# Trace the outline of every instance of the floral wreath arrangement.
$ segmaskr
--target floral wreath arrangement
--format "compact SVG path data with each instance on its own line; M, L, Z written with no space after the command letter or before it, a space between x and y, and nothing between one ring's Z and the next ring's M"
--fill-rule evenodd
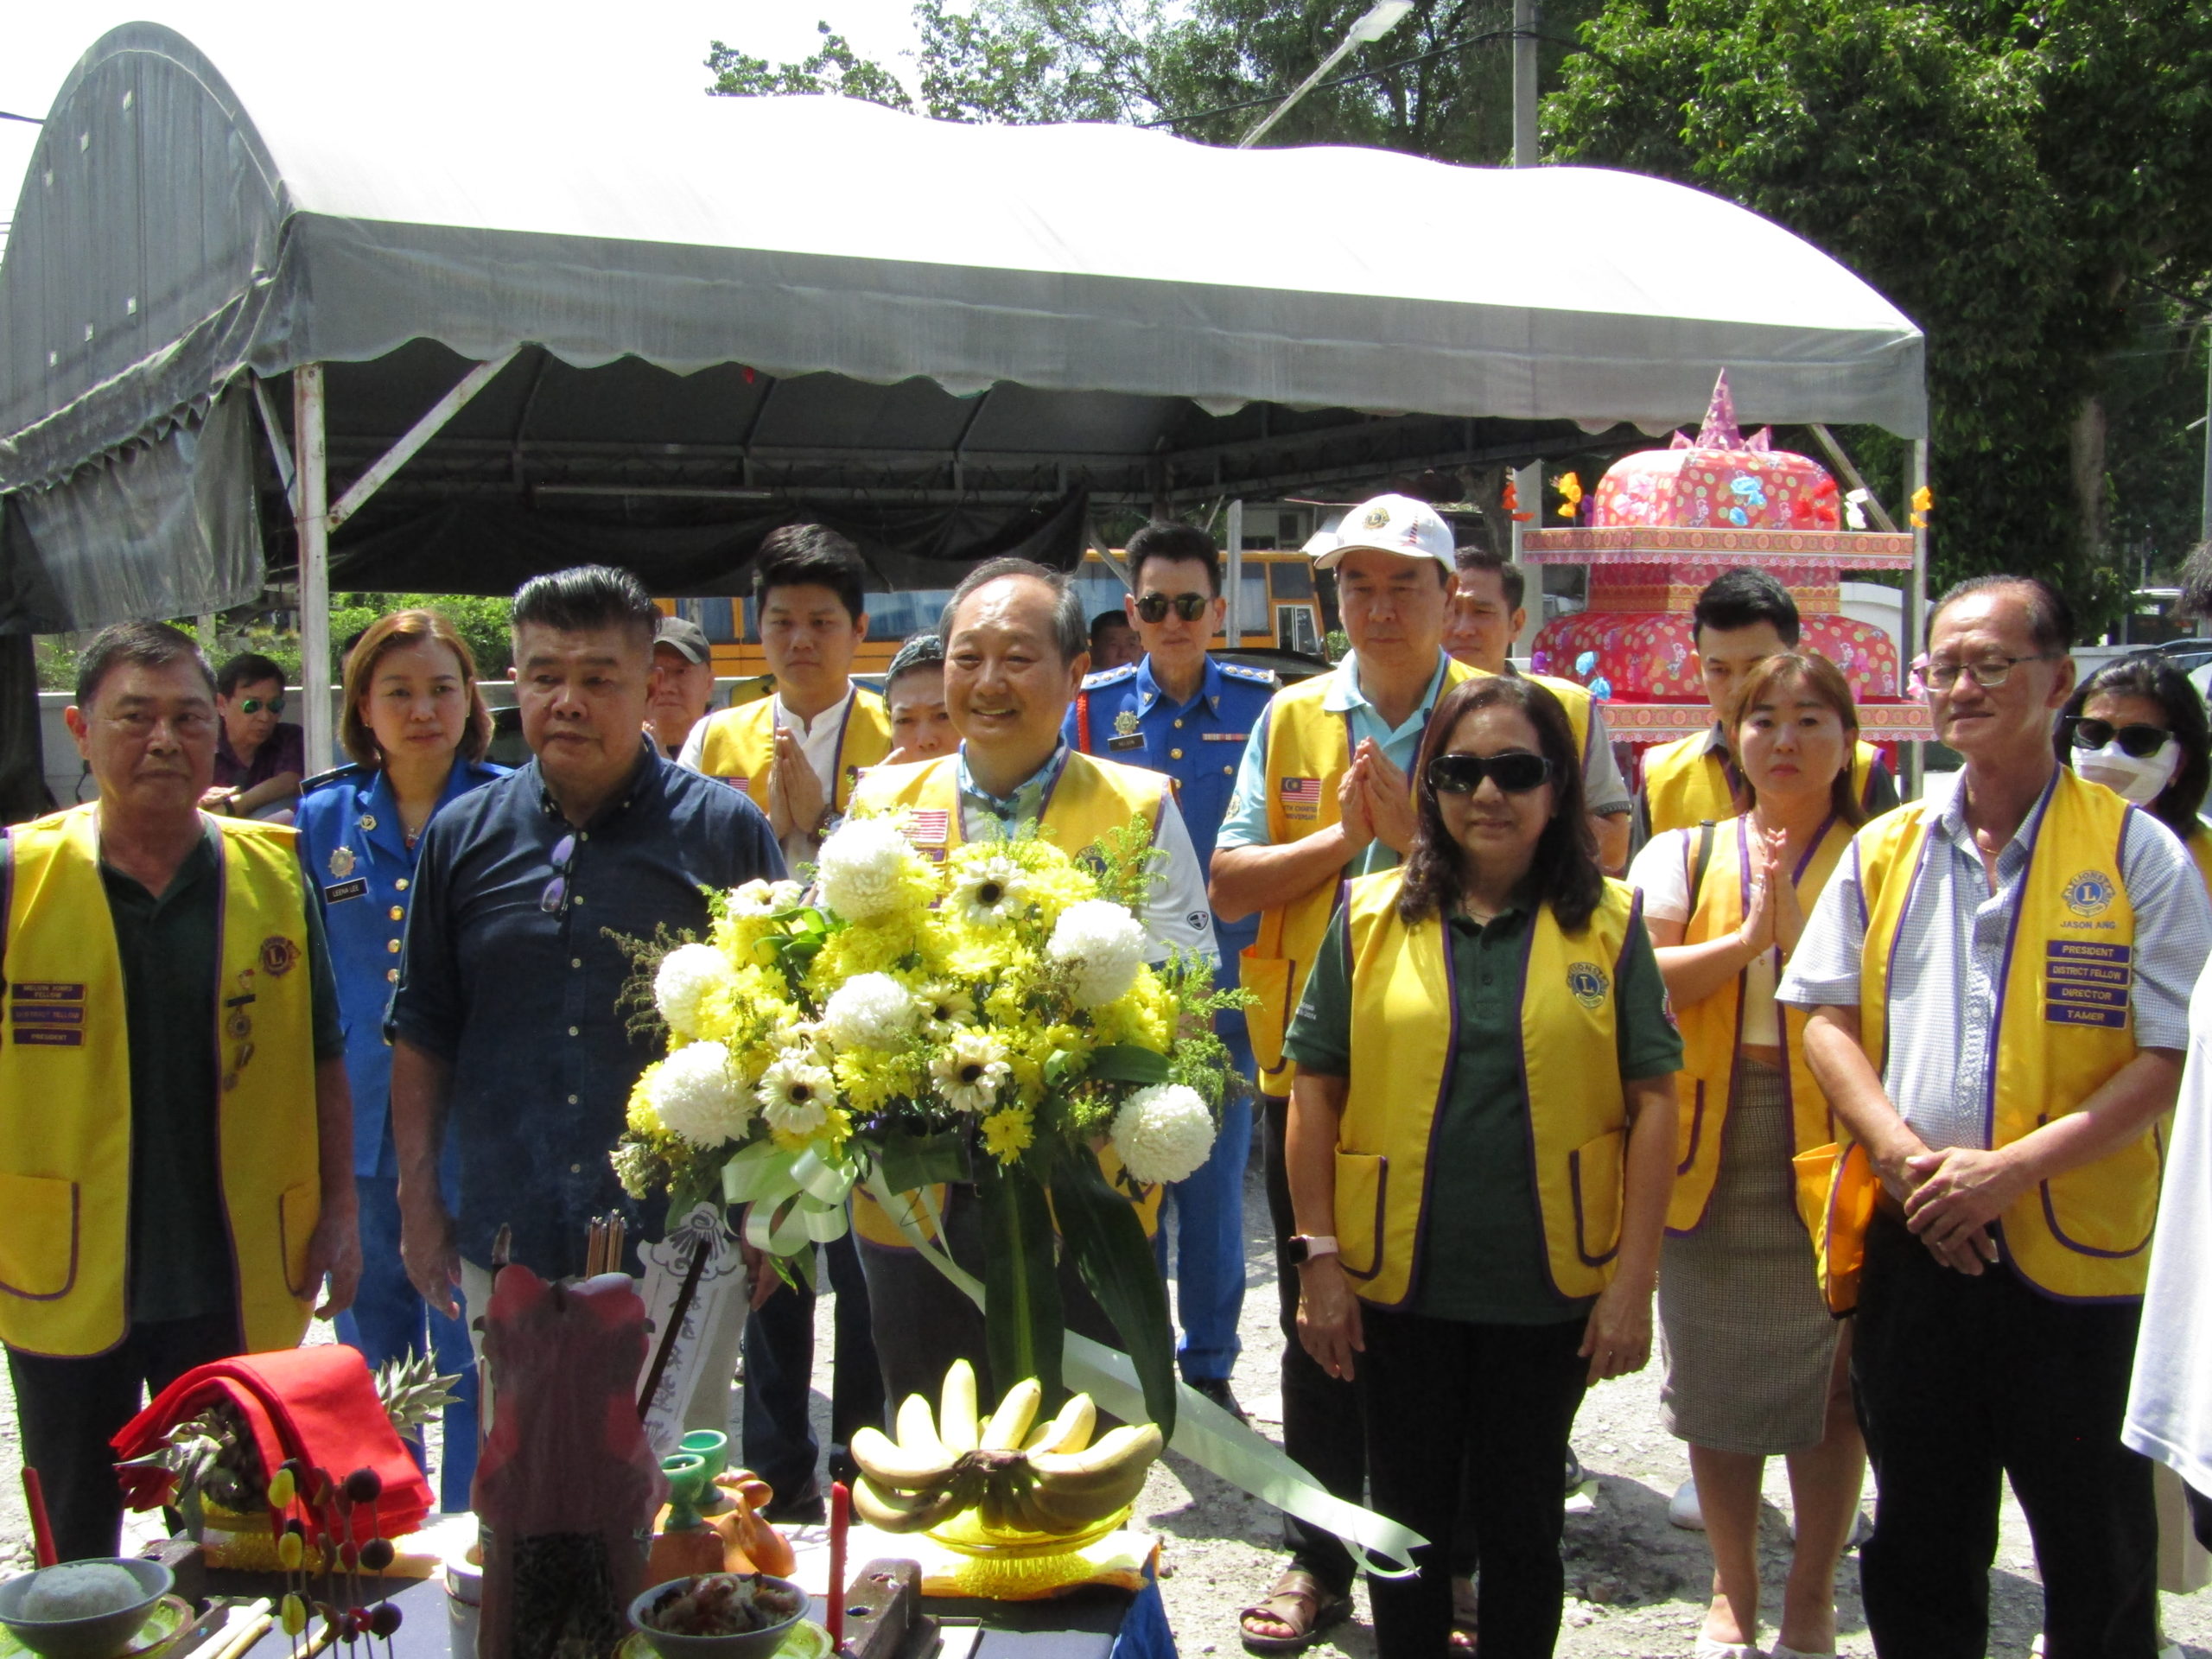
M665 1029L670 1052L638 1079L613 1165L633 1198L664 1188L678 1212L709 1198L747 1206L745 1237L800 1272L810 1272L812 1246L844 1232L848 1196L861 1185L925 1253L937 1182L973 1181L986 1230L986 1325L992 1366L1001 1377L1039 1377L1046 1400L1059 1400L1063 1319L1055 1264L1062 1248L1118 1331L1163 1433L1174 1427L1173 1348L1164 1290L1134 1200L1146 1186L1189 1177L1208 1156L1232 1065L1211 1027L1215 1013L1249 1001L1245 992L1213 990L1209 960L1179 954L1151 966L1135 910L1154 879L1150 827L1137 818L1078 860L1026 830L959 845L938 861L918 852L893 816L849 818L822 846L814 887L756 881L712 897L709 938L634 944L636 1024ZM1119 1166L1111 1182L1100 1161L1103 1147Z

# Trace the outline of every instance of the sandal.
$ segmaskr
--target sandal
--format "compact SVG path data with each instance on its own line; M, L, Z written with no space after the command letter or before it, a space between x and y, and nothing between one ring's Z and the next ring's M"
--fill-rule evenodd
M1239 1619L1243 1646L1249 1651L1263 1654L1285 1654L1302 1651L1319 1640L1327 1628L1350 1616L1353 1607L1350 1595L1329 1592L1311 1572L1294 1567L1283 1571L1263 1601L1240 1610ZM1249 1622L1256 1618L1288 1628L1292 1634L1279 1635L1254 1631Z

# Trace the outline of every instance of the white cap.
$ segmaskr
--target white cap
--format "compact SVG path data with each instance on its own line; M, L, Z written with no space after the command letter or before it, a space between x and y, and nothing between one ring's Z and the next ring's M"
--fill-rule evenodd
M1332 569L1350 550L1369 549L1405 557L1434 559L1448 570L1455 569L1455 543L1452 530L1429 504L1395 493L1375 497L1350 509L1340 522L1333 544L1314 555L1314 564L1320 569Z

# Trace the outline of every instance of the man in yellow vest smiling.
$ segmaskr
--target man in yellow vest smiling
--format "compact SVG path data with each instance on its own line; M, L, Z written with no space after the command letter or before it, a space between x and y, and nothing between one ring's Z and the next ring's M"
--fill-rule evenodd
M218 739L213 676L191 638L162 623L109 627L86 649L67 722L99 788L99 801L14 828L0 845L6 1021L0 1037L0 1313L27 1465L41 1472L62 1560L116 1553L122 1507L109 1442L149 1394L214 1358L296 1345L313 1311L331 1316L350 1304L359 1268L344 1040L324 934L288 828L202 814Z
M1296 1329L1298 1274L1285 1251L1295 1230L1284 1161L1284 1138L1294 1066L1283 1054L1283 1038L1346 878L1395 867L1410 844L1415 816L1408 779L1431 711L1446 690L1478 672L1446 656L1441 646L1455 586L1453 532L1427 503L1390 493L1351 508L1333 544L1316 553L1316 567L1336 573L1340 616L1354 649L1332 672L1277 692L1251 733L1211 869L1214 909L1227 922L1259 913L1258 939L1244 954L1241 983L1260 1000L1245 1012L1262 1090L1268 1203L1277 1243L1281 1322L1286 1337L1281 1389L1285 1451L1335 1495L1359 1502L1366 1477L1362 1422L1353 1384L1329 1377L1303 1350ZM1294 1651L1349 1611L1353 1561L1342 1541L1323 1529L1287 1516L1291 1561L1266 1599L1242 1614L1243 1640L1258 1652Z
M1062 740L1063 721L1089 667L1089 642L1079 598L1064 575L1025 560L999 557L979 565L957 587L942 615L946 707L962 742L955 753L918 763L881 766L869 772L854 797L854 812L901 811L907 836L923 854L942 857L951 846L1033 824L1065 851L1077 855L1135 819L1151 825L1154 849L1165 855L1141 915L1154 962L1174 951L1213 956L1217 950L1203 870L1166 776L1074 751ZM906 1243L883 1211L860 1194L854 1207L887 1398L934 1392L953 1357L984 1355L982 1315ZM956 1189L944 1205L945 1230L953 1255L973 1268L981 1259L976 1205ZM1066 1262L1060 1274L1070 1328L1114 1344L1116 1335ZM1017 1379L997 1378L998 1392Z
M2186 1046L2190 995L2212 944L2212 904L2188 854L2164 824L2055 763L2050 723L2074 686L2071 619L2061 597L2032 578L1981 577L1956 587L1936 605L1923 671L1937 734L1966 760L1960 785L1938 806L1913 803L1862 828L1791 953L1777 1000L1809 1010L1804 1052L1845 1136L1820 1232L1831 1305L1857 1270L1853 1384L1878 1491L1874 1533L1862 1549L1861 1585L1869 1629L1883 1658L1982 1655L2002 1483L2008 1476L2036 1539L2049 1658L2150 1659L2158 1650L2155 1514L2149 1462L2120 1441L2161 1173L2161 1116L2173 1106ZM1864 1229L1847 1225L1853 1167L1879 1178Z

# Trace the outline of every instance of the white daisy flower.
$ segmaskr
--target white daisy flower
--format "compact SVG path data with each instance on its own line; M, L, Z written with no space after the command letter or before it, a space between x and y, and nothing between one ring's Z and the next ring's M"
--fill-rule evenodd
M1154 1184L1185 1180L1205 1162L1216 1133L1213 1117L1201 1096L1184 1084L1167 1084L1146 1087L1126 1098L1110 1128L1110 1143L1131 1177L1141 1183Z
M1019 865L1004 857L995 856L981 861L962 873L951 893L950 901L963 921L973 928L995 928L1007 924L1028 908L1027 874Z
M1071 995L1077 1007L1094 1007L1110 1002L1128 990L1142 962L1146 938L1143 928L1124 906L1101 899L1079 901L1065 911L1055 926L1046 952L1050 959L1073 966L1076 970Z
M731 918L741 920L762 919L793 907L798 903L804 891L799 883L787 880L772 883L756 878L741 885L729 894L727 908Z
M972 1026L976 1021L976 1005L973 995L957 984L946 982L933 982L923 987L916 996L930 1034L941 1039L950 1036L957 1028Z
M857 975L836 988L823 1007L822 1025L831 1044L838 1049L891 1049L899 1047L917 1026L919 1011L911 993L892 976L879 971Z
M965 1028L954 1035L946 1051L931 1061L931 1075L946 1103L957 1111L980 1112L992 1103L997 1090L1011 1074L999 1040L988 1032Z
M824 842L818 856L817 874L822 901L830 911L849 921L868 922L890 913L899 903L899 884L908 860L916 855L894 823L887 818L849 818Z
M756 1090L765 1119L772 1128L801 1137L820 1129L836 1097L834 1080L829 1070L815 1063L809 1051L786 1050L765 1071Z
M750 1126L753 1105L738 1088L731 1071L729 1050L721 1042L702 1041L686 1045L672 1052L659 1066L649 1090L652 1103L667 1129L693 1146L709 1149L742 1137Z
M672 1033L686 1039L698 1035L702 1007L708 996L728 987L732 976L726 957L713 946L696 943L680 945L664 957L655 975L654 996L656 1006Z

